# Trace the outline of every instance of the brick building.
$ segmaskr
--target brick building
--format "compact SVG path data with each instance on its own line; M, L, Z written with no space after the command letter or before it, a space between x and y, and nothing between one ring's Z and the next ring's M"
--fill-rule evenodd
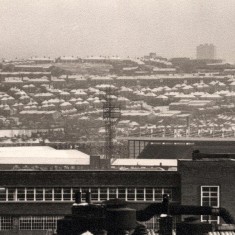
M102 159L95 157L95 161L91 157L84 155L81 156L79 150L77 156L75 150L54 150L48 147L43 151L43 146L38 153L30 147L21 152L19 148L13 147L11 151L0 148L0 234L12 234L13 230L16 234L38 234L40 235L53 233L56 228L56 223L58 219L70 213L71 206L74 200L74 192L78 190L82 192L84 201L85 197L85 192L90 191L92 196L92 201L96 202L118 198L123 199L129 202L137 209L145 208L150 203L157 202L161 202L163 193L169 194L172 203L188 205L204 205L220 207L226 207L235 217L235 210L233 198L234 194L233 183L235 179L235 175L234 171L235 161L231 159L224 159L178 160L178 164L172 169L172 162L167 169L164 159L159 163L159 158L151 167L146 164L138 165L133 163L133 167L124 168L125 164L120 162L120 158L118 164L112 159L110 169L95 169L97 164L101 167ZM214 217L202 216L201 221L220 222L218 217ZM150 228L158 229L158 220L155 218L147 223ZM16 168L7 168L7 158L12 154L8 161L19 166ZM17 159L27 164L27 168L23 167L17 163ZM78 164L79 168L72 168ZM42 160L47 156L48 160ZM120 169L116 168L119 163ZM44 155L40 157L40 152ZM115 165L115 169L111 168Z
M235 203L234 199L235 189L234 185L235 175L235 163L234 159L227 160L219 159L213 159L215 160L208 159L203 160L194 161L190 160L182 160L178 162L178 171L180 175L181 181L181 203L187 205L198 205L209 206L222 207L227 208L235 217ZM203 221L220 222L219 217L207 216L202 216L201 219Z

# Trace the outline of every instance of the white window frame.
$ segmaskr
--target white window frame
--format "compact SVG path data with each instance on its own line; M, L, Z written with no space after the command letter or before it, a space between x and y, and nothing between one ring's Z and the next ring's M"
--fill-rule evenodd
M58 220L64 218L60 216L23 216L19 218L19 230L31 230L29 231L38 230L45 230L49 231L56 230L57 228L57 222ZM25 222L30 223L27 225L29 225L28 227L22 226L21 222L22 223L27 223ZM45 227L50 227L51 225L51 228L47 228ZM41 226L38 225L41 223Z
M5 231L9 230L8 231L13 229L13 218L10 216L0 216L0 231Z
M84 194L84 192L88 190L90 192L91 192L91 188L85 187L78 187L80 188L74 187L41 187L28 187L33 189L34 199L29 201L32 202L66 202L73 201L73 196L74 192L78 190ZM130 201L155 201L156 199L156 190L159 190L159 192L162 196L164 194L166 189L169 190L169 188L162 188L148 187L148 191L150 188L152 192L152 198L151 200L147 199L147 191L146 187L124 187L118 186L116 187L91 187L97 189L98 196L96 201L105 200L109 200L110 198L110 189L116 188L115 189L115 194L118 199L119 197L119 189L124 190L124 195L122 195L124 200L128 201L128 189L133 189L133 200ZM19 188L6 188L6 201L9 201L9 189L13 189L14 193L14 195L13 193L14 199L10 201L18 202L18 194ZM60 189L61 191L61 199L59 200L55 200L55 189ZM64 190L70 189L70 200L64 200ZM51 190L52 196L50 200L46 199L46 192L47 188ZM42 200L38 200L37 197L37 189L42 189ZM143 190L143 198L139 199L137 197L137 190L139 189ZM24 189L25 196L23 201L27 201L27 192L28 188L27 187L23 188L20 189ZM170 192L171 198L172 200L172 188L170 188ZM107 192L102 192L102 198L101 195L101 189ZM82 195L83 197L83 201L85 200L84 195ZM157 198L157 201L159 201L159 198Z
M204 199L203 194L203 188L207 188L205 187L209 188L216 187L217 189L217 204L216 208L220 207L220 186L218 185L201 185L200 190L200 205L203 206L204 206L203 203L203 197ZM211 223L216 222L218 225L220 222L220 218L221 217L217 216L217 221L209 219L208 222ZM203 215L201 215L201 222L206 222L208 221L203 219ZM207 197L211 198L210 195Z

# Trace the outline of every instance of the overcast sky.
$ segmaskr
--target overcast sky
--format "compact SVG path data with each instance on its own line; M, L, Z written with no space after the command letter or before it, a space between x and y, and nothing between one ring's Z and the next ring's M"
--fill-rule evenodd
M0 0L0 58L8 58L38 56L50 56L54 57L62 55L86 56L95 55L113 55L137 57L153 52L165 57L176 57L185 56L195 58L195 47L200 43L213 43L217 48L217 57L235 62L235 0Z

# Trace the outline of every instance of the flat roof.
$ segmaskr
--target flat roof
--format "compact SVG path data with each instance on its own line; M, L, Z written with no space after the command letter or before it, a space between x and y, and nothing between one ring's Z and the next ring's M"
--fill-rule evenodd
M21 147L0 147L0 164L10 164L39 165L90 165L90 159L89 155L77 150L71 149L61 150L57 150L51 147L47 146L25 146Z
M129 159L115 159L112 164L112 166L142 166L165 167L177 167L177 159L133 159L127 158Z
M127 140L145 141L168 142L186 142L184 143L191 142L235 142L235 137L234 137L228 138L230 137L224 138L208 138L202 137L204 138L183 137L172 138L156 137L122 137L118 139Z

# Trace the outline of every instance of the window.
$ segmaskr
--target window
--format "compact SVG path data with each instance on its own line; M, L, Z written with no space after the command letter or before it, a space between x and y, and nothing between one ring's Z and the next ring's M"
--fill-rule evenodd
M32 228L32 217L20 217L19 222L19 229L22 230L31 230Z
M53 199L53 189L51 188L46 188L44 189L45 193L45 201L52 201Z
M142 150L143 150L145 146L145 142L144 141L140 141L140 154Z
M169 196L169 200L172 200L172 188L154 188L154 197L155 201L162 201L163 199L163 195L166 194Z
M107 188L100 188L100 201L108 200L107 199Z
M154 195L155 201L162 201L163 199L163 192L162 188L155 188L154 191Z
M163 190L163 194L167 194L169 196L169 200L172 200L172 189L170 188L164 188Z
M27 188L26 191L26 200L29 201L34 201L35 200L34 197L34 188Z
M57 228L57 222L58 220L63 218L64 217L54 216L28 216L24 217L20 217L19 220L19 229L22 230L56 230Z
M109 199L116 199L117 197L117 189L115 188L109 188Z
M36 217L32 217L32 230L43 230L44 229L43 222L43 217L38 216Z
M126 200L126 188L118 188L118 198L124 200Z
M82 200L85 201L86 201L86 194L91 191L90 190L88 187L83 188L81 189L82 193Z
M0 201L6 201L6 195L7 197L6 189L1 189L0 187Z
M64 217L47 216L49 217L44 217L44 229L47 230L56 230L57 228L57 221L58 219L62 219Z
M134 147L135 149L134 141L129 141L129 157L131 158L135 158L134 152L135 154L135 150Z
M140 146L139 145L140 141L135 141L135 145L134 149L135 153L134 154L136 159L139 155L140 151Z
M75 194L82 191L81 190L80 188L72 188L73 201L75 201Z
M17 191L17 197L18 201L25 201L25 188L18 188Z
M131 187L132 188L120 187L110 187L108 188L104 187L100 188L96 187L88 188L89 187L79 188L67 188L69 187L62 188L58 187L54 188L36 188L31 187L27 188L7 188L3 190L0 190L0 201L62 201L68 201L75 200L74 195L76 191L82 192L82 200L85 202L86 192L91 192L91 200L96 201L104 201L110 199L114 199L118 198L123 200L136 201L162 201L163 194L168 194L172 200L172 188L158 188L146 187L148 188L141 187L137 188ZM212 201L216 199L210 198L210 205L217 203ZM203 194L204 196L209 195L208 192ZM207 198L204 198L204 203L206 203ZM214 196L213 192L211 192L211 196Z
M60 188L54 188L54 200L57 201L61 201L62 199L62 189Z
M91 200L98 201L99 201L99 194L98 190L99 192L98 188L91 188L90 193L91 191Z
M159 217L157 216L152 217L150 220L149 220L143 223L147 226L147 229L154 231L160 230L159 229Z
M145 194L144 190L145 192L144 188L137 188L136 191L136 200L139 201L144 201L145 199Z
M36 188L36 201L43 201L44 197L43 199L43 188Z
M155 234L154 232L160 231L159 230L159 222L160 218L159 216L155 216L153 217L149 220L145 222L143 222L147 227L147 229L153 231L153 234ZM173 216L173 227L174 231L176 228L176 224L180 222L181 221L181 217L179 216ZM174 232L173 234L175 234Z
M13 221L12 217L6 216L1 216L0 219L0 230L12 230L13 228Z
M71 199L71 188L63 188L63 201L70 201Z
M201 206L208 206L219 207L219 195L220 191L219 186L201 186ZM200 217L202 222L208 221L209 223L214 222L219 223L219 217L215 216L204 215Z
M153 188L146 188L145 191L146 189L145 195L146 201L153 201Z
M134 201L135 199L135 188L128 188L127 191L127 200L130 201Z
M14 188L9 188L8 191L8 201L16 201L17 199L17 190Z

